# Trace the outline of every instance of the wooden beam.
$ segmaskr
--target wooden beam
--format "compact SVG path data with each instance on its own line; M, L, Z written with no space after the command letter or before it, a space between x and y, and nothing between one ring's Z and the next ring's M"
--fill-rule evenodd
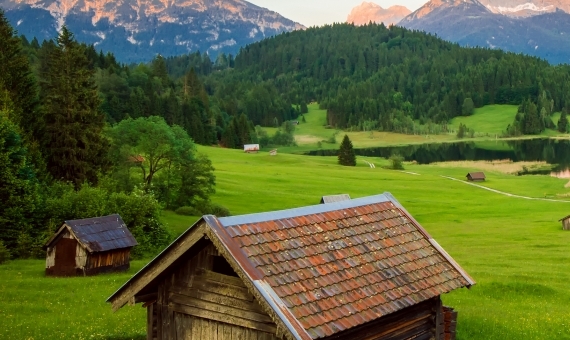
M208 301L202 300L187 296L174 294L168 299L173 303L184 305L222 314L224 314L263 323L273 323L272 319L268 316L257 312L233 307L225 303L221 304Z
M148 266L144 268L131 279L126 287L122 287L118 292L109 299L112 304L113 311L116 311L124 305L147 285L172 264L195 244L204 237L205 230L205 226L202 224L191 229L188 235L185 235L177 240L167 248L165 252L158 255Z
M235 325L248 328L259 330L270 333L275 334L276 330L275 325L258 322L237 317L231 315L223 314L211 311L179 304L171 303L170 307L173 311L198 317Z

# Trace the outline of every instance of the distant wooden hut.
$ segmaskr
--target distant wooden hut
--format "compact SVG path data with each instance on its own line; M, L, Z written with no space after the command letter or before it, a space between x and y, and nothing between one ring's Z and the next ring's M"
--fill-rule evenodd
M338 194L340 195L335 195L323 196L321 199L320 204L325 204L339 202L349 200L351 199L349 195L350 194Z
M472 181L485 181L486 177L484 173L482 172L469 172L466 176L467 180Z
M244 152L249 153L255 153L259 152L260 146L259 148L259 144L245 144L244 147Z
M94 275L104 272L127 271L130 265L130 251L132 247L138 244L119 215L115 214L108 216L66 221L45 245L47 251L46 260L46 276L61 276Z
M559 220L560 223L560 221L562 222L562 226L563 230L570 230L570 215L567 216Z
M126 304L141 303L147 308L147 339L203 339L236 340L240 339L287 340L422 339L442 340L455 338L456 313L442 306L440 296L459 288L472 286L475 282L403 207L390 193L338 202L256 214L218 218L212 215L204 216L106 300L117 310Z
M270 150L269 154L271 155L269 156L276 156L277 154L277 149L272 149L274 150Z

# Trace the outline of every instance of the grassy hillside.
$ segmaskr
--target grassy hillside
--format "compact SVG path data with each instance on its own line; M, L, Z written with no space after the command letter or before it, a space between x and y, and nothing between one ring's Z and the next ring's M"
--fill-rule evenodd
M428 231L478 282L471 290L463 289L444 296L444 302L459 311L458 339L562 339L570 335L570 323L563 321L570 312L570 293L566 287L570 277L570 232L562 230L557 220L570 212L570 202L550 202L509 197L441 177L445 175L460 179L469 171L476 170L478 164L465 162L442 165L406 165L406 173L379 168L387 161L374 158L365 158L378 166L374 169L368 167L360 156L356 167L339 167L334 157L313 157L279 153L276 157L265 153L245 154L239 150L199 147L200 151L209 155L216 169L217 191L212 200L228 207L233 215L290 208L318 203L322 195L348 193L354 198L390 191ZM44 260L22 260L0 266L0 275L3 279L0 285L0 339L145 339L145 310L139 306L126 306L114 314L104 300L149 260L133 261L130 273L81 278L47 278L43 276ZM539 198L565 199L565 180L542 176L515 176L503 174L498 167L496 171L485 170L489 180L482 185L516 194ZM171 228L181 231L194 219L167 213Z
M493 136L498 135L500 136L506 129L509 124L512 124L516 115L518 107L515 105L489 105L484 107L475 109L475 111L473 115L465 117L455 117L450 124L456 130L458 129L460 124L464 124L469 128L474 130L478 134L488 134Z
M493 140L500 137L508 125L512 124L517 111L517 105L491 105L476 109L473 115L466 117L456 117L450 123L450 132L446 134L434 135L409 135L389 132L367 131L341 131L326 126L326 110L320 110L317 103L308 105L309 113L305 114L306 123L299 119L300 123L295 130L296 147L282 147L278 148L280 152L294 153L321 149L338 149L342 137L347 134L356 148L378 147L394 145L453 142L460 141L455 135L460 123L465 124L469 128L475 130L475 137L469 139L467 135L463 140L479 142ZM567 139L568 134L561 134L553 130L546 130L540 136L559 136ZM555 113L552 117L554 124L558 122L560 113ZM274 134L276 128L265 128L269 134ZM328 142L333 135L336 135L336 143ZM524 136L510 139L531 138L536 136Z

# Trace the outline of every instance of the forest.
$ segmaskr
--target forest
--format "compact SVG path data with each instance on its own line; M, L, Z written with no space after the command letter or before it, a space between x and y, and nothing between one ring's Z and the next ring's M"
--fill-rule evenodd
M196 213L229 213L208 199L215 190L214 168L207 157L196 152L195 144L238 148L247 143L260 143L262 147L294 144L292 120L302 119L308 103L316 102L327 111L327 125L338 129L391 131L410 134L445 133L450 118L472 114L474 108L490 104L520 104L518 116L505 130L506 135L535 134L547 127L567 131L566 113L570 105L570 69L569 65L553 66L537 58L483 48L463 48L430 35L394 26L337 24L282 34L242 48L237 56L221 54L213 58L197 51L183 56L164 58L158 55L148 64L123 64L108 52L77 42L72 33L64 26L57 40L41 42L18 36L0 11L0 125L0 230L0 239L13 257L28 257L38 255L45 240L63 220L118 212L141 241L140 252L155 252L170 241L158 217L160 210L185 207ZM556 127L549 116L560 110L563 118ZM263 127L279 128L271 137Z

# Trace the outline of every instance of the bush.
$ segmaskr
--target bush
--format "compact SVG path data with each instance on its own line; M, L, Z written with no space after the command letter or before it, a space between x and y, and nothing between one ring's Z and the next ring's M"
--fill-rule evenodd
M3 242L0 239L0 264L1 264L9 260L10 258L10 253L6 247L5 247Z
M391 166L392 169L399 170L404 170L403 163L404 158L401 155L397 154L392 154L389 159Z
M201 201L196 204L196 209L197 209L204 215L214 215L218 217L223 217L230 216L230 211L225 207L221 205L207 201Z
M200 211L194 207L188 206L182 206L175 210L175 213L180 215L189 216L200 216L202 215L201 211Z

